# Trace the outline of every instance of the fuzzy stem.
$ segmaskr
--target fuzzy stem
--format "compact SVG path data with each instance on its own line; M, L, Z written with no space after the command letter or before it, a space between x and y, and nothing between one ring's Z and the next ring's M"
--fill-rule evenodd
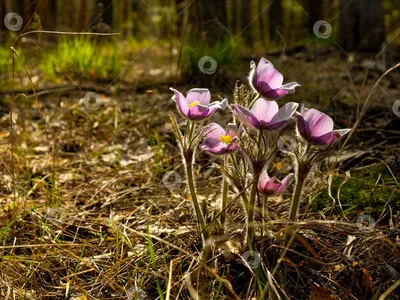
M264 232L266 231L266 227L267 221L266 223L268 212L268 196L265 195L264 198L264 207L261 207L260 211L264 213L261 213L263 226L262 227L262 234L264 237Z
M194 130L195 126L195 124L196 123L188 121L187 127L189 132L188 133L188 143L190 146L190 144L192 140Z
M208 235L206 223L200 206L197 197L194 179L193 164L194 155L194 151L190 150L188 150L189 154L185 157L185 161L188 185L191 199L193 204L201 235L203 246L204 247L205 247L205 243L208 237Z
M222 195L222 203L220 219L220 234L224 234L225 232L226 214L226 209L228 201L228 190L229 184L227 179L226 176L224 176L222 186L223 184Z
M250 197L247 214L247 247L251 249L255 248L254 247L253 243L254 243L255 236L254 223L254 219L255 203L257 192L257 187L260 174L259 172L254 173L254 177L251 189Z
M294 221L292 222L296 221L297 217L299 203L304 183L305 180L309 172L309 167L300 164L298 168L297 180L295 188L295 190L291 204L289 216L289 220Z

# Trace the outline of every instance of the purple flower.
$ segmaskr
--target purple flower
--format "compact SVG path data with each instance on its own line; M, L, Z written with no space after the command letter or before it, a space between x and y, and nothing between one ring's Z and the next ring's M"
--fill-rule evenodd
M251 69L249 77L249 82L253 89L257 91L261 96L271 99L277 99L287 94L292 94L295 92L295 88L301 85L296 82L292 82L282 85L283 81L283 75L278 71L274 67L272 63L264 58L261 58L257 66L254 61L251 61L250 66Z
M239 139L237 135L237 131L229 128L225 130L219 125L215 123L211 123L204 129L204 133L203 135L205 139L203 143L200 147L201 149L211 153L215 155L221 155L233 152L238 148L238 143Z
M289 102L279 109L279 107L276 101L268 101L262 98L259 98L252 107L250 111L243 107L239 105L235 104L231 105L232 109L239 119L245 124L251 127L259 129L273 130L277 130L282 128L291 118L295 112L299 103Z
M329 145L346 134L350 131L350 129L334 130L333 131L334 125L333 121L331 117L315 109L308 109L302 108L300 113L297 116L298 121L297 126L298 131L304 139L312 144L323 146Z
M262 193L268 196L276 196L282 194L286 188L291 182L294 176L294 175L295 174L291 173L285 177L282 181L279 181L275 176L271 178L268 176L267 172L263 172L260 176L258 183L258 190Z
M186 98L178 91L172 88L169 89L175 94L172 98L176 103L179 111L183 116L190 120L195 121L201 121L209 118L219 109L226 109L229 100L225 99L221 102L217 101L210 104L210 100L211 96L208 89L203 89L197 88L189 90L187 94Z

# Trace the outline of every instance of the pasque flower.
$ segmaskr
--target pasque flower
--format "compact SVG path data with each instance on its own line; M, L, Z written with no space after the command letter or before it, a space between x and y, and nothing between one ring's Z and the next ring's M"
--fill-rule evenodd
M229 128L226 130L219 125L215 123L210 123L204 130L204 141L200 148L212 154L217 155L221 155L234 152L238 147L239 137L238 139L237 133L238 131L233 130Z
M282 194L286 188L291 182L294 176L294 174L292 173L288 175L281 181L278 180L275 176L271 178L268 176L267 172L264 171L260 176L258 183L258 189L259 191L267 196L276 196Z
M282 128L291 118L294 114L298 106L298 103L290 102L286 104L279 109L279 107L276 101L268 101L262 98L259 98L252 107L250 111L242 106L235 104L231 105L232 109L239 119L241 121L245 124L251 127L259 129L273 130L277 130Z
M189 90L185 98L182 93L172 88L169 89L175 94L172 98L176 103L179 111L183 116L190 120L195 121L199 121L204 120L209 118L219 109L225 109L228 104L227 98L222 101L217 101L210 104L210 100L211 96L208 89L204 89L196 88Z
M310 109L302 108L300 113L297 116L297 128L300 135L308 142L312 144L323 146L329 145L346 134L350 131L350 129L334 130L334 125L333 121L331 117L318 110L314 109Z
M250 64L251 69L250 73L249 80L250 85L261 95L266 98L272 99L276 99L281 97L287 94L292 94L295 92L295 88L301 85L296 82L292 82L282 85L283 81L283 75L278 71L274 67L272 63L264 58L261 58L257 66L253 60Z

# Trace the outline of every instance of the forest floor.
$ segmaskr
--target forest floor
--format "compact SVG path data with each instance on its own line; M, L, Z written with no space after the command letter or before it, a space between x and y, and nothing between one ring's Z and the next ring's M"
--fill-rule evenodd
M199 245L192 209L184 183L185 177L179 152L169 124L168 111L177 111L168 89L171 85L183 91L195 87L192 81L175 75L174 66L149 59L153 55L145 54L115 87L106 83L71 81L66 77L56 84L44 80L37 69L29 70L38 94L39 103L32 92L27 76L17 77L17 89L27 94L10 105L9 97L10 85L4 87L0 125L1 176L0 181L0 223L1 227L0 296L5 299L170 299L189 299L187 272L191 274L196 288L216 299L251 299L254 295L254 272L243 261L243 251L240 240L245 222L240 204L232 204L228 240L214 249L218 264L213 273L195 279ZM393 105L400 97L400 71L395 71L383 79L372 95L368 110L335 171L323 175L333 175L332 196L326 193L327 183L312 190L315 205L303 212L300 230L318 252L314 257L300 244L293 245L276 274L269 273L268 281L277 294L292 299L375 299L400 279L399 227L400 181L400 114L393 110ZM296 93L279 101L294 101L318 108L331 115L339 128L351 128L376 81L387 67L367 55L343 54L337 49L324 47L280 55L266 55L285 76L285 82L296 80L302 85ZM223 67L210 77L198 76L210 87L214 100L219 95L232 99L232 90L237 80L246 81L249 59L258 57L240 57L235 69ZM284 215L289 199L277 198L272 201L271 207L281 218L267 221L271 228L271 237L263 243L265 267L272 272L285 247L276 235L285 224ZM199 193L212 209L219 194L221 177L210 167L213 159L199 152L196 170ZM373 217L374 225L367 231L356 222L364 214ZM95 91L99 98L94 102L85 99L85 93ZM392 51L386 56L394 61L397 51ZM283 160L285 172L293 167ZM333 199L342 206L330 207ZM10 111L14 130L10 131ZM223 113L220 118L229 118L228 113ZM348 239L357 241L350 245Z

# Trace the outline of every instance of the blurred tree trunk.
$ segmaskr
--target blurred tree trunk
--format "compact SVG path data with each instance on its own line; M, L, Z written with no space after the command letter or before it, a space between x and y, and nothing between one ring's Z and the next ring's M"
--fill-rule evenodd
M176 13L177 17L177 33L179 37L181 37L185 31L185 27L184 29L185 24L185 20L186 0L175 0Z
M281 39L280 33L281 35L283 32L283 17L284 19L282 0L273 0L269 8L269 23L270 38L272 41L279 42Z
M215 0L211 2L207 0L197 0L192 3L188 9L190 10L189 19L190 24L194 33L206 34L207 37L214 41L217 39L221 38L226 34L227 28L226 5L226 0Z
M324 20L324 2L320 0L303 0L305 13L306 12L308 15L308 21L306 22L308 30L309 30L310 34L312 34L313 27L316 22L320 20Z
M234 23L234 29L235 33L240 33L241 31L241 24L242 24L241 20L242 14L242 10L241 8L242 4L241 0L233 0L233 6L232 4Z
M3 20L4 20L4 19L6 15L6 1L1 1L0 4L0 30L5 30L6 28L6 27Z
M384 17L382 0L340 0L340 9L341 11L339 25L339 43L344 50L352 50L375 51L380 49L385 39L384 22Z
M252 21L252 13L251 15L252 10L251 9L253 0L247 0L242 2L242 10L241 8L242 16L241 31L241 35L244 39L245 42L248 43L252 41L251 28L250 24Z
M104 8L101 18L102 18L102 22L110 26L113 26L113 4L114 0L97 0L97 4L102 3Z
M222 24L227 27L227 18L226 1L224 0L215 0L215 16L221 24Z
M263 2L263 0L258 0L258 4L257 15L260 14L258 17L259 23L259 34L262 45L265 45L265 39L266 41L265 32L266 14L266 8Z

